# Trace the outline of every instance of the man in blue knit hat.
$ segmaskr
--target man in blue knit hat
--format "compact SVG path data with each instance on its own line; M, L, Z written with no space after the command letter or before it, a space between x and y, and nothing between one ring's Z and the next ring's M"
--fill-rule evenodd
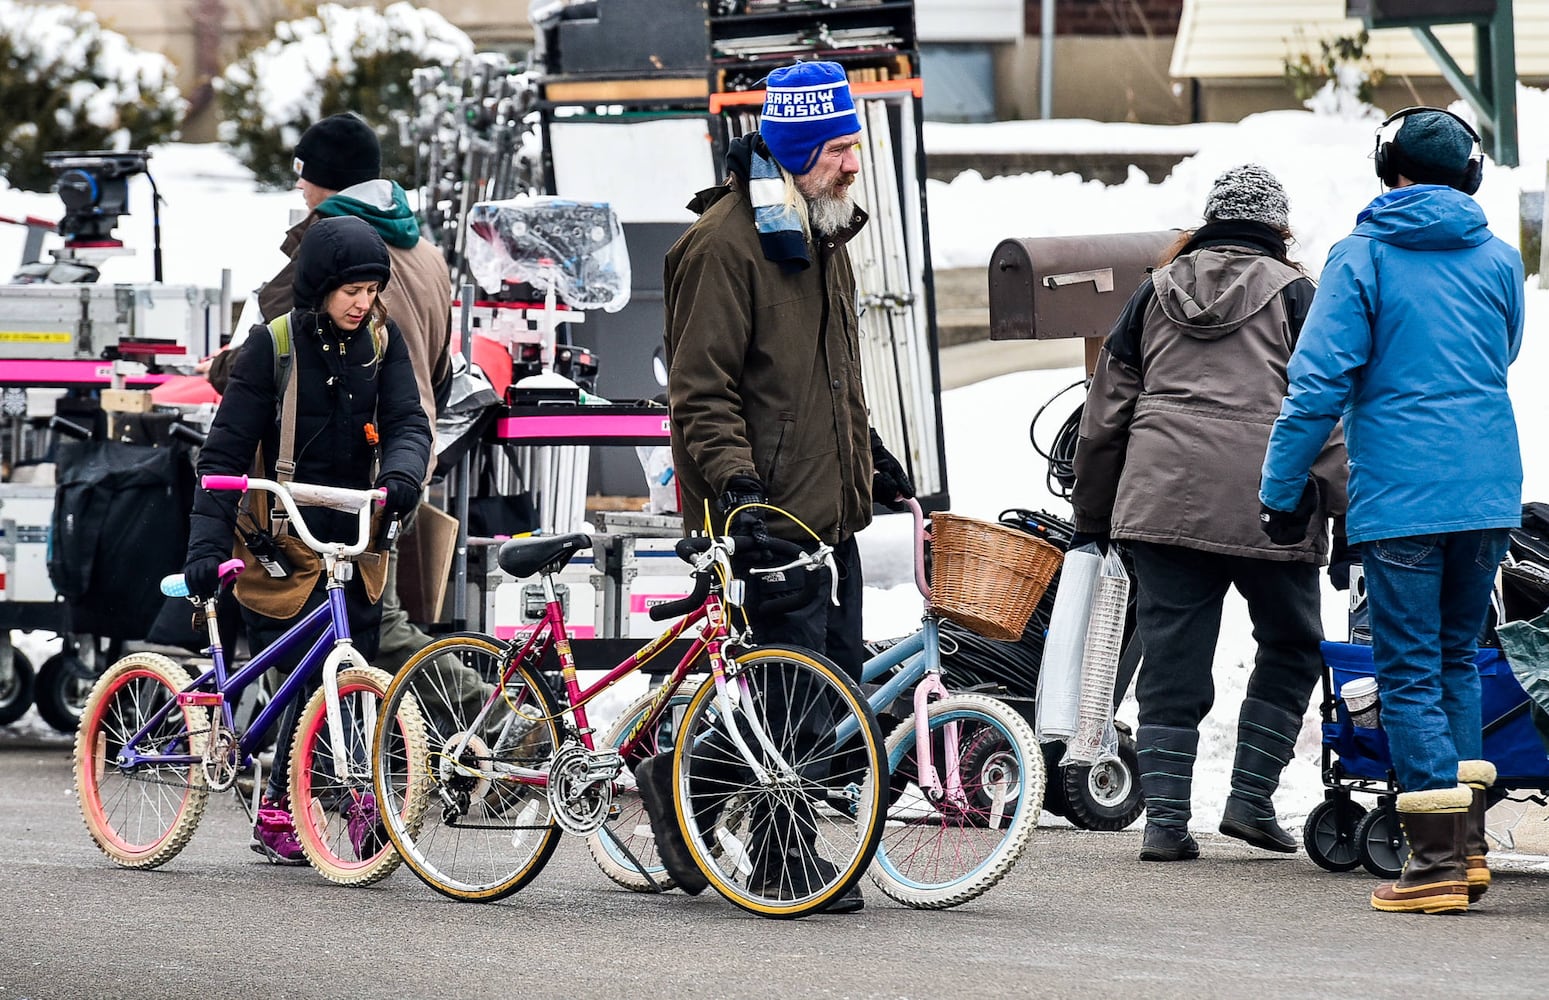
M1482 758L1480 684L1474 657L1498 565L1507 547L1509 529L1520 524L1522 467L1506 372L1520 348L1524 318L1524 272L1520 253L1489 232L1484 214L1471 196L1480 183L1483 158L1473 129L1450 111L1410 107L1391 116L1378 131L1374 164L1388 188L1360 213L1355 231L1332 249L1288 370L1288 391L1266 452L1260 494L1264 530L1278 544L1295 544L1306 531L1308 469L1337 418L1343 417L1350 461L1347 541L1361 547L1371 615L1373 653L1384 728L1400 789L1396 806L1412 852L1399 879L1372 892L1371 907L1388 912L1463 913L1490 885L1484 835L1485 788L1494 780L1494 767Z
M734 139L728 151L725 184L700 192L689 205L700 217L667 253L664 283L671 441L687 530L766 538L773 536L812 548L811 536L789 518L768 511L765 504L787 511L833 548L838 577L832 593L826 571L813 599L779 615L762 610L766 602L801 587L800 574L750 578L745 608L757 642L807 647L825 653L856 679L866 657L861 628L862 572L854 535L871 521L873 500L896 506L915 493L909 477L869 425L860 367L856 284L846 246L868 219L850 193L860 169L861 124L841 65L810 61L778 69L768 75L760 131ZM833 815L801 801L765 820L754 840L748 892L785 899L809 895L835 879L835 867L814 849L815 814ZM708 884L689 856L672 811L671 762L665 755L642 762L636 775L663 863L680 888L698 893ZM693 779L689 788L702 830L716 822L717 805L703 807ZM854 888L837 896L828 911L860 909L860 892ZM828 783L844 786L843 775L827 775Z

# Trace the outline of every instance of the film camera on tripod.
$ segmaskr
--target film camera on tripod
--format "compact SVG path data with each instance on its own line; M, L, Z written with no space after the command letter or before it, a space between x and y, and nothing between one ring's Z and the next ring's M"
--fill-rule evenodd
M154 244L153 253L154 281L162 282L162 267L159 216L159 195L148 169L149 151L135 150L128 151L52 152L44 154L44 163L56 176L54 188L66 210L57 227L65 242L64 248L52 251L54 261L29 260L12 276L15 284L68 284L96 282L100 276L100 264L108 257L133 254L113 233L120 217L129 213L128 178L144 173L152 187Z

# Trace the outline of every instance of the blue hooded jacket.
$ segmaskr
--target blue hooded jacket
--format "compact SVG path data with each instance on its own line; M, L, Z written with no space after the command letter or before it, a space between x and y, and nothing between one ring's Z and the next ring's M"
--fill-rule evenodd
M1483 212L1471 197L1444 185L1418 185L1392 190L1374 199L1360 215L1354 232L1333 247L1288 370L1288 393L1274 427L1263 467L1260 500L1273 509L1293 510L1302 494L1308 471L1337 419L1343 417L1350 464L1347 534L1349 542L1520 525L1522 468L1515 420L1507 389L1507 367L1519 354L1524 322L1524 272L1519 252L1489 233Z

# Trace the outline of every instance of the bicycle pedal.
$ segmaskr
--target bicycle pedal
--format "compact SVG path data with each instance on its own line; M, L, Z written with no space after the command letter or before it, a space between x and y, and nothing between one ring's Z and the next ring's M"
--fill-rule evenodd
M220 707L224 702L223 694L219 692L180 692L177 696L177 703L182 706Z

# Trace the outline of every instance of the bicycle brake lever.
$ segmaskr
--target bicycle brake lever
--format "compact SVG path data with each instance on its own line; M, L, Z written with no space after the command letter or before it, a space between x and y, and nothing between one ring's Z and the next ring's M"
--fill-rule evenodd
M833 555L833 549L825 544L820 546L819 551L824 566L829 572L830 578L831 602L835 607L840 605L837 567Z
M832 569L832 557L833 548L824 543L820 543L819 547L810 554L803 553L784 565L761 567L753 567L749 569L748 573L759 575L782 573L788 570L797 568L810 569L820 564Z

